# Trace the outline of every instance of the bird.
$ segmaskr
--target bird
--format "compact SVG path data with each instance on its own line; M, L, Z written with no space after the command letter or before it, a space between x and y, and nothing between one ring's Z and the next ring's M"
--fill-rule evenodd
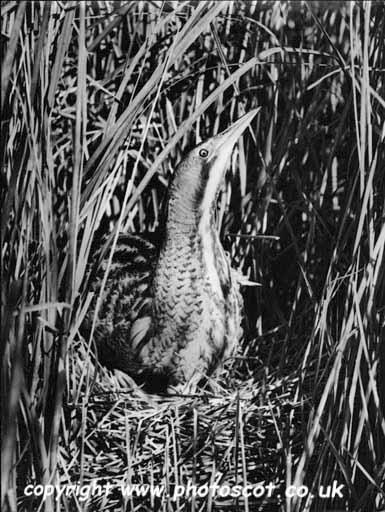
M159 248L137 234L120 234L110 266L103 251L96 252L90 287L95 297L100 294L102 279L108 267L108 276L100 298L100 306L97 312L94 302L83 323L82 335L90 335L93 316L97 314L93 334L98 362L110 369L117 369L127 374L150 393L168 393L177 387L189 384L194 387L217 370L235 351L243 335L242 322L243 302L240 288L243 281L239 271L231 267L230 260L221 243L216 222L217 200L234 146L260 109L251 110L222 132L197 145L181 161L174 172L167 196L163 235Z

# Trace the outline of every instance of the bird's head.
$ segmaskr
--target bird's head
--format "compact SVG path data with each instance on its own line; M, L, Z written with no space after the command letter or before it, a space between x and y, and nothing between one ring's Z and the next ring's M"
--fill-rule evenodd
M187 229L198 226L202 219L209 220L224 178L230 156L236 142L261 108L257 108L246 114L224 131L200 144L190 151L177 168L171 185L168 206L168 221L182 229L185 225Z

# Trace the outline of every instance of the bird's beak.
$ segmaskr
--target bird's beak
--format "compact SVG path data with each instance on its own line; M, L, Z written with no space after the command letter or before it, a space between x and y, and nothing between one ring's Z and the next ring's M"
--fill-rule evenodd
M259 111L260 107L249 112L243 116L226 130L210 139L209 144L211 155L210 170L207 182L205 184L205 189L203 197L201 201L200 208L203 213L202 216L204 223L210 222L210 213L216 198L227 167L227 163L236 142L242 133Z
M214 155L218 155L218 152L222 150L226 150L226 154L230 149L230 153L234 145L237 141L241 135L261 109L261 107L252 110L243 116L224 131L217 135L213 138L214 150Z

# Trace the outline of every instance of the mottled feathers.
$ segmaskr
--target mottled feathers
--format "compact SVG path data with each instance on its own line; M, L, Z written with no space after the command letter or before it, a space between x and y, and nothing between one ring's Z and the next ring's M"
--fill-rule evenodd
M204 243L192 233L165 238L159 256L156 247L141 237L132 235L120 235L102 297L94 334L99 362L111 369L116 368L128 374L150 391L161 392L173 385L193 379L197 381L213 372L232 353L242 333L240 325L242 302L238 282L215 232L209 232L217 273L210 276L204 254L207 249ZM90 332L96 301L107 266L108 253L103 256L100 250L95 252L93 269L90 277L91 289L95 294L92 306L82 327L82 334L86 337Z

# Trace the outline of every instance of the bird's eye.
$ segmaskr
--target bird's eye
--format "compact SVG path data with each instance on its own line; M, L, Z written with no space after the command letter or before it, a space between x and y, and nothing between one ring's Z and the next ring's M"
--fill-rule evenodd
M206 158L207 157L209 152L208 151L207 149L203 148L202 147L199 151L199 156L203 158Z

